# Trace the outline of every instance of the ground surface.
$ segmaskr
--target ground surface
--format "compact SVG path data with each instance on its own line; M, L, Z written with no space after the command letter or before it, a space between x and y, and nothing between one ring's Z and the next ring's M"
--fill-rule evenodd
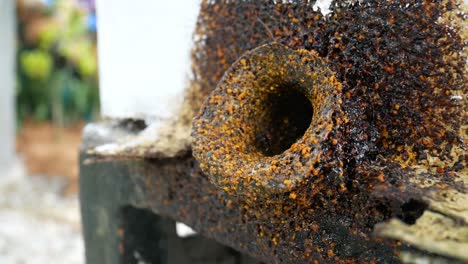
M32 177L26 176L21 167L17 166L14 170L3 174L0 178L0 231L0 264L33 263L41 264L52 263L84 263L84 253L82 240L78 201L76 194L65 197L61 193L65 185L63 178Z
M65 129L59 129L47 124L38 124L28 123L20 130L17 143L19 155L22 161L14 165L12 169L7 171L0 169L0 264L35 263L39 264L60 263L84 263L84 247L81 235L81 226L77 194L78 164L78 150L80 142L81 126Z

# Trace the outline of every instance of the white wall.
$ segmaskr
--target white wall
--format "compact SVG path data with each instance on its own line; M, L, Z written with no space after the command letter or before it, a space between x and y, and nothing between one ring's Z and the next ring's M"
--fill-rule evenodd
M8 169L12 163L14 158L15 130L14 98L15 78L14 59L15 61L15 50L14 46L15 42L15 5L14 7L15 1L11 0L0 0L0 171L4 171L4 169Z
M107 117L120 118L134 117L149 118L168 118L175 107L174 99L181 98L181 94L186 86L190 71L190 54L192 34L195 28L196 18L199 11L200 0L140 0L136 1L120 0L97 0L98 36L101 106L102 114Z

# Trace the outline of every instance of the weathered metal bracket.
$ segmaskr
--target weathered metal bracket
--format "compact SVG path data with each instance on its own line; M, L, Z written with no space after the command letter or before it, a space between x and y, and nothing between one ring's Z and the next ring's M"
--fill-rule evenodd
M128 208L146 209L146 214L130 210L126 217L142 218L152 216L152 221L166 227L164 231L172 232L172 240L177 240L171 225L173 220L188 224L204 237L211 238L259 260L271 263L307 262L315 259L321 263L338 260L371 261L382 263L403 261L409 263L423 259L437 260L441 263L462 263L468 259L466 250L467 211L466 195L455 190L427 193L422 196L427 205L424 212L417 212L419 203L401 204L410 207L402 210L409 217L416 211L416 224L405 223L400 220L393 220L379 224L375 233L362 234L353 232L346 216L309 211L306 215L285 218L281 227L272 219L262 219L262 210L276 207L276 204L265 204L256 208L240 200L235 199L227 193L214 186L200 170L198 162L189 154L177 157L153 159L141 159L117 158L107 159L87 154L85 150L92 148L88 143L98 144L103 141L89 134L86 138L80 165L80 192L86 248L87 263L131 263L133 253L139 251L127 240L139 235L160 241L161 248L156 241L146 240L146 244L161 255L164 263L177 263L166 256L172 255L166 247L169 235L165 234L148 235L154 229L147 221L143 229L148 233L131 234L135 229L126 230L124 210ZM264 235L268 229L275 229L280 239L287 238L301 243L292 248L290 241L271 238ZM244 261L235 263L253 263L250 258L230 252L232 258ZM293 229L295 223L303 224L304 228L300 230ZM176 255L181 255L184 250L180 245ZM309 260L303 259L303 253L308 253ZM323 250L329 255L328 259L323 258ZM414 179L416 186L424 184ZM329 245L334 245L333 251L328 251ZM439 235L437 230L443 230L444 236ZM417 230L433 230L433 232L421 232ZM141 257L147 257L142 249Z

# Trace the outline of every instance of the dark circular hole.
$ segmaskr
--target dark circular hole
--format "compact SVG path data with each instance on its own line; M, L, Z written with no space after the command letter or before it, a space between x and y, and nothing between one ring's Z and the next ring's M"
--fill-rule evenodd
M292 87L280 87L277 91L268 95L264 103L263 108L264 113L258 118L257 129L255 137L256 148L265 156L272 156L280 154L286 150L302 136L310 125L313 114L313 110L312 105L309 99Z
M428 205L424 202L412 199L411 198L408 202L404 203L401 207L401 211L397 216L404 222L410 225L415 224L418 218L421 217L425 210L427 209Z

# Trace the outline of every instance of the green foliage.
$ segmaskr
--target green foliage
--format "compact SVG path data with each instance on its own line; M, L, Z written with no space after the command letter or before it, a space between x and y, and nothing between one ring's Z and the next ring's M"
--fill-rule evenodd
M19 30L18 67L17 74L18 85L17 96L17 107L18 123L20 124L26 119L31 118L38 121L51 121L60 125L67 125L80 120L91 120L98 116L99 108L99 99L95 33L88 31L86 27L86 11L73 4L74 0L57 0L55 4L42 12L40 16L28 16L28 12L38 12L30 9L19 10L27 15L19 16L18 26ZM36 19L20 19L23 17L36 17ZM31 41L30 35L36 36Z
M21 67L25 74L28 78L40 81L47 80L51 73L53 65L52 57L49 53L39 50L34 50L30 51L26 50L19 54L19 60Z

